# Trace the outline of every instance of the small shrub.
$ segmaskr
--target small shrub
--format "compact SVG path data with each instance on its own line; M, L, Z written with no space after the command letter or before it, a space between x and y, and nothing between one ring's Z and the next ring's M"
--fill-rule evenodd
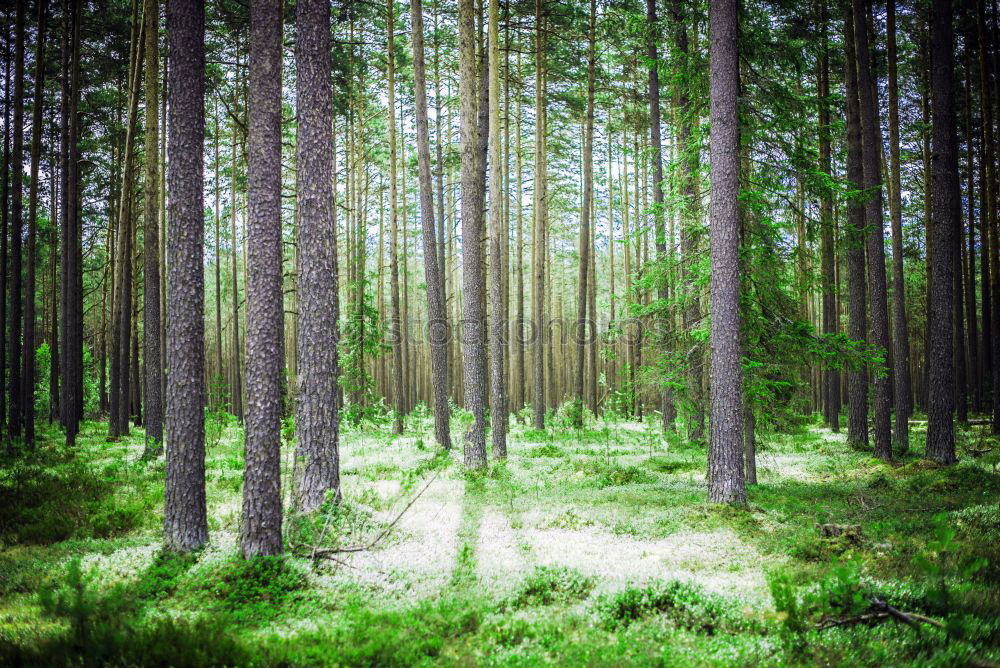
M306 586L305 576L286 560L280 557L257 557L247 560L236 558L223 563L216 571L205 577L203 587L222 609L232 614L236 621L262 620L274 617L281 609L294 600L296 594Z
M596 477L597 485L602 488L613 486L620 486L632 484L643 484L656 482L656 477L644 470L636 466L624 466L617 464L613 464L610 466L604 467Z
M564 453L558 446L549 443L544 445L534 447L530 449L527 456L533 458L553 458L562 457Z
M703 465L698 462L669 459L665 457L652 457L646 461L646 466L650 469L657 472L671 474L700 469Z
M584 575L575 569L564 567L538 566L519 586L511 597L506 600L502 607L516 609L533 606L539 606L570 602L587 598L595 585L595 579Z
M675 581L651 583L641 588L630 586L614 594L601 598L596 605L597 616L604 626L610 629L623 628L638 620L654 615L665 615L676 625L682 628L711 635L718 630L737 626L735 618L730 612L726 602L719 597L705 592L696 585Z

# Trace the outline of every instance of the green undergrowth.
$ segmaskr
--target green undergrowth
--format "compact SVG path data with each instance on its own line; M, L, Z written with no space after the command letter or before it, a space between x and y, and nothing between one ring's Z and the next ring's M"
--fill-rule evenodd
M705 499L705 447L661 436L647 424L593 421L584 429L556 425L537 432L513 420L508 460L465 474L460 447L446 454L436 448L430 418L409 416L402 438L377 425L345 430L343 446L344 499L309 516L285 515L287 556L244 561L236 553L242 473L242 431L230 418L217 416L206 459L212 544L197 554L181 556L160 551L164 460L142 461L142 431L110 444L104 425L88 423L72 451L44 427L36 450L2 462L0 473L0 665L175 665L344 666L477 665L996 665L1000 660L1000 481L991 459L992 442L974 429L959 432L959 465L943 468L921 459L918 434L908 455L889 465L846 446L843 437L805 422L788 425L788 433L762 433L759 458L760 484L749 487L747 508L711 505ZM428 541L450 539L422 537L421 523L437 531L452 526L453 558L419 566L441 576L430 586L407 569ZM306 546L333 548L363 544L390 528L371 558L352 562L310 558ZM504 566L499 580L483 575L497 548L524 567ZM389 522L433 478L439 482L396 528ZM484 530L486 520L509 524L499 549ZM283 452L283 488L292 484L288 441ZM888 607L911 615L911 623L881 616ZM588 562L579 545L609 550Z

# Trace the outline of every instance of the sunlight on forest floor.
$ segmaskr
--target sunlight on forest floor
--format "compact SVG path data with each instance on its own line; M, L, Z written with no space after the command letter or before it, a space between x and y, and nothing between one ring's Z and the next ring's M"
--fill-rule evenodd
M104 424L87 423L75 456L53 440L39 447L38 466L5 468L1 502L16 490L23 507L0 518L0 645L14 657L86 627L80 615L125 609L157 631L168 621L214 619L256 663L412 663L427 659L495 664L588 661L598 663L803 663L847 661L874 663L902 652L913 660L948 649L948 662L1000 660L1000 624L989 616L998 608L997 551L1000 482L992 449L983 457L979 432L961 432L961 442L971 450L954 469L938 469L912 455L891 467L847 446L843 436L814 425L797 428L792 434L762 433L758 463L760 484L749 488L749 510L714 506L706 503L706 448L675 437L665 441L649 424L598 421L589 428L536 431L512 422L508 461L474 474L463 471L460 449L441 456L433 444L429 419L415 418L398 438L375 426L345 432L341 449L343 501L312 518L285 517L290 556L263 577L237 560L242 483L242 430L230 417L209 418L206 479L211 542L195 559L176 564L160 552L164 461L143 462L141 430L119 443L106 442ZM950 610L926 592L949 586L950 605L979 606L958 635L892 623L809 631L833 614L829 608L806 610L817 589L831 600L840 588L862 587L896 593L899 605L947 618ZM370 549L310 560L311 544L329 548L370 544L391 527ZM283 493L289 498L293 444L283 447ZM827 538L819 528L827 524L857 528L847 537ZM944 542L934 527L946 521L959 532ZM801 629L788 621L790 614L803 618ZM83 581L72 580L76 558ZM684 593L664 594L664 582Z

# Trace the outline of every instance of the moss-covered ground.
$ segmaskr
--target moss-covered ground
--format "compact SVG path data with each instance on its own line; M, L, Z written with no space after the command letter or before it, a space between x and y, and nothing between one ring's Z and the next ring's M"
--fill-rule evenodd
M343 501L311 517L285 516L286 557L242 562L237 548L242 486L242 430L228 416L212 415L207 428L207 495L211 543L196 555L181 557L161 553L164 461L144 461L141 429L119 442L107 442L105 424L87 423L75 449L68 449L55 429L44 428L36 450L5 458L0 469L0 664L49 665L853 665L998 665L1000 659L1000 446L975 427L960 430L959 465L942 469L920 458L923 435L915 424L910 454L890 466L846 445L843 435L806 423L785 434L761 434L758 484L749 488L749 508L718 507L706 503L706 447L663 437L649 424L595 420L583 431L557 425L541 433L513 422L508 459L474 475L463 471L460 452L438 453L426 415L410 418L401 437L376 424L344 431L341 452ZM293 443L285 442L283 492L289 497Z

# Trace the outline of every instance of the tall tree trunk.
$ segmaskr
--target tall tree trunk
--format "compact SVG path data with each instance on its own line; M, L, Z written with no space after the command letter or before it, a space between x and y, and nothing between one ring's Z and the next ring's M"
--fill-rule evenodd
M282 550L281 449L281 398L284 361L282 340L281 237L281 126L282 0L254 0L251 6L249 69L248 131L249 153L248 175L247 338L247 393L244 480L240 544L243 557L279 554Z
M953 421L955 380L954 376L953 335L955 254L961 215L961 204L958 176L958 158L953 84L954 70L952 7L950 0L935 0L932 9L931 38L932 56L932 171L933 185L932 236L934 261L931 268L929 328L930 334L930 358L928 400L928 424L926 456L944 465L956 462Z
M739 126L737 110L739 85L738 26L738 0L710 0L710 30L711 168L712 172L710 221L711 235L711 323L710 336L711 358L711 435L709 457L709 500L718 503L746 504L743 461L743 431L739 306Z
M134 2L132 15L133 35L129 73L128 104L121 187L117 220L116 265L112 323L111 408L109 419L109 436L118 437L129 433L130 386L129 365L131 346L133 258L134 239L133 228L135 137L138 114L139 89L145 45L142 35L138 4Z
M853 0L859 102L862 131L862 154L865 190L869 192L866 208L867 227L866 242L873 350L888 359L889 339L883 221L881 162L881 151L877 128L878 119L876 102L872 97L873 84L865 4L865 0ZM885 461L892 459L891 436L891 419L892 387L887 369L878 369L873 378L873 431L876 456Z
M535 114L536 124L534 148L534 173L532 253L533 257L532 302L532 321L529 335L532 341L533 407L535 429L544 429L545 403L544 362L544 342L546 334L543 308L546 246L544 240L545 210L547 204L544 194L545 147L544 136L544 116L546 101L545 79L543 75L544 65L543 0L535 0Z
M659 79L657 43L659 35L656 10L656 0L646 0L647 42L647 57L649 61L648 82L651 141L653 165L653 213L655 229L655 245L657 260L661 264L667 261L667 249L664 219L664 183L661 136L660 87ZM674 424L675 410L673 404L672 390L664 384L660 391L660 408L663 431L672 431L676 428ZM658 338L663 341L665 355L667 351L665 343L669 335L667 330L670 324L667 318L662 318L659 324ZM669 299L669 283L661 278L658 282L657 298L664 302ZM589 129L592 144L593 123L592 96L589 111ZM593 74L591 68L590 81L592 90ZM592 36L594 28L592 18L591 29ZM590 45L593 53L593 37Z
M244 421L243 399L240 326L239 313L238 251L236 218L237 214L237 190L236 186L237 170L237 124L234 116L231 126L231 159L230 190L231 198L229 215L231 236L230 245L232 299L231 306L232 355L231 362L231 404L233 413L239 422ZM233 114L237 114L238 104L238 86L234 86L233 97ZM237 41L236 53L237 75L239 74L239 46Z
M169 293L167 330L167 387L170 400L167 404L166 423L167 438L164 519L164 541L167 549L177 552L196 550L208 540L205 488L204 373L204 283L203 250L204 226L203 191L204 91L204 5L196 0L171 0L167 6L167 26L170 69L168 87L170 102L168 114L169 154L167 185L170 193L168 219L168 271Z
M900 454L908 451L908 418L912 411L912 392L910 374L909 336L906 312L903 256L901 182L898 77L897 71L896 23L895 0L887 0L888 91L889 117L890 187L890 207L892 246L893 296L893 369L895 408L895 441Z
M7 303L8 277L7 273L8 259L9 196L12 128L11 119L11 64L13 60L11 50L9 33L4 31L4 155L0 187L0 254L0 441L5 437L3 433L6 420L6 393L2 390L6 387ZM65 142L61 146L60 176L65 176ZM68 68L64 63L63 71L64 87L68 85ZM60 136L62 142L66 117L65 110L63 110ZM64 93L62 103L67 104L67 97ZM68 52L68 46L63 45L64 53Z
M478 468L486 465L484 400L485 382L485 364L484 297L481 249L482 223L481 201L475 196L479 187L477 144L478 130L476 117L477 85L474 27L475 11L473 0L459 0L460 90L460 102L461 160L463 260L463 358L465 406L473 415L473 421L465 435L464 442L465 465L469 468Z
M41 155L42 112L44 100L45 48L46 20L47 16L45 0L39 0L37 9L38 15L36 44L32 128L27 250L26 255L27 260L25 294L23 365L24 376L21 400L25 442L32 446L34 442L34 394L36 378L35 369L36 291L37 244L37 211L39 204L39 163Z
M415 105L416 109L416 131L425 277L427 291L428 325L436 439L443 448L450 449L450 409L448 401L447 365L448 343L448 325L439 255L434 213L433 190L431 175L423 28L422 4L420 0L412 0L411 7Z
M393 377L393 396L395 412L394 421L394 433L403 434L403 416L406 411L403 383L403 345L400 312L398 245L399 232L397 203L398 199L397 184L397 175L395 99L395 62L394 35L395 29L394 12L395 0L387 0L387 80L390 189L389 193L390 239L390 270L391 316L390 331L393 359L392 369Z
M830 188L824 187L820 198L822 309L822 326L824 334L832 336L838 334L838 316L836 307L835 264L835 224L833 212L833 194ZM828 178L832 178L830 122L829 53L826 30L828 18L825 1L821 6L820 26L822 43L818 61L819 135L819 170ZM824 371L823 386L823 400L827 422L835 433L839 430L840 402L840 371L833 368L828 368Z
M590 228L593 193L593 144L596 38L596 0L591 0L588 33L587 62L587 87L586 110L583 132L583 172L582 179L583 197L580 221L579 244L579 263L577 285L577 298L578 320L574 338L576 342L575 396L580 408L575 415L575 427L583 427L583 408L585 385L585 364L586 344L591 332L590 323L588 319L589 283L589 275L591 260L591 232ZM591 313L589 319L594 319L595 314Z
M145 86L145 196L143 242L144 267L143 318L144 346L144 376L146 453L156 457L162 452L163 434L163 398L160 393L162 369L160 339L159 193L159 142L158 131L159 83L159 0L145 0L144 12L145 66L144 80Z
M25 16L27 3L17 1L15 25L13 128L14 133L12 158L13 162L12 181L13 189L11 206L10 249L10 298L9 409L9 437L12 441L21 436L22 422L22 391L21 387L22 355L22 270L23 198L24 86Z
M330 243L332 191L332 127L330 34L331 30L330 4L321 0L299 0L296 6L297 41L296 48L297 85L296 108L298 129L297 160L299 171L299 213L298 248L300 253L298 366L300 377L296 426L297 438L297 457L301 463L296 490L296 506L305 512L319 508L331 491L336 499L340 499L339 461L338 457L339 417L336 346L338 338L334 296L337 290L335 249Z
M216 105L213 109L214 131L214 199L215 257L214 267L215 275L216 347L216 375L213 382L219 392L217 408L222 409L226 405L222 394L224 390L225 368L223 359L221 281L221 272L222 256L220 238L221 219L220 202L220 163L218 110Z
M849 320L848 335L854 342L865 342L867 338L866 280L865 259L865 208L855 197L847 202L848 229L846 237L849 290ZM861 130L853 11L849 6L845 13L845 46L846 52L845 75L847 133L847 181L855 191L863 188L864 179L861 142ZM868 395L867 370L861 365L850 370L848 381L848 443L864 448L868 448Z
M490 275L489 295L492 323L489 329L490 367L490 410L493 453L496 458L505 458L507 454L506 436L508 415L507 411L505 345L504 338L507 326L503 294L505 275L503 256L505 231L502 224L502 208L503 204L500 111L500 87L499 0L489 0L488 73L488 92L490 175L489 271ZM419 4L420 0L413 0L414 5Z

